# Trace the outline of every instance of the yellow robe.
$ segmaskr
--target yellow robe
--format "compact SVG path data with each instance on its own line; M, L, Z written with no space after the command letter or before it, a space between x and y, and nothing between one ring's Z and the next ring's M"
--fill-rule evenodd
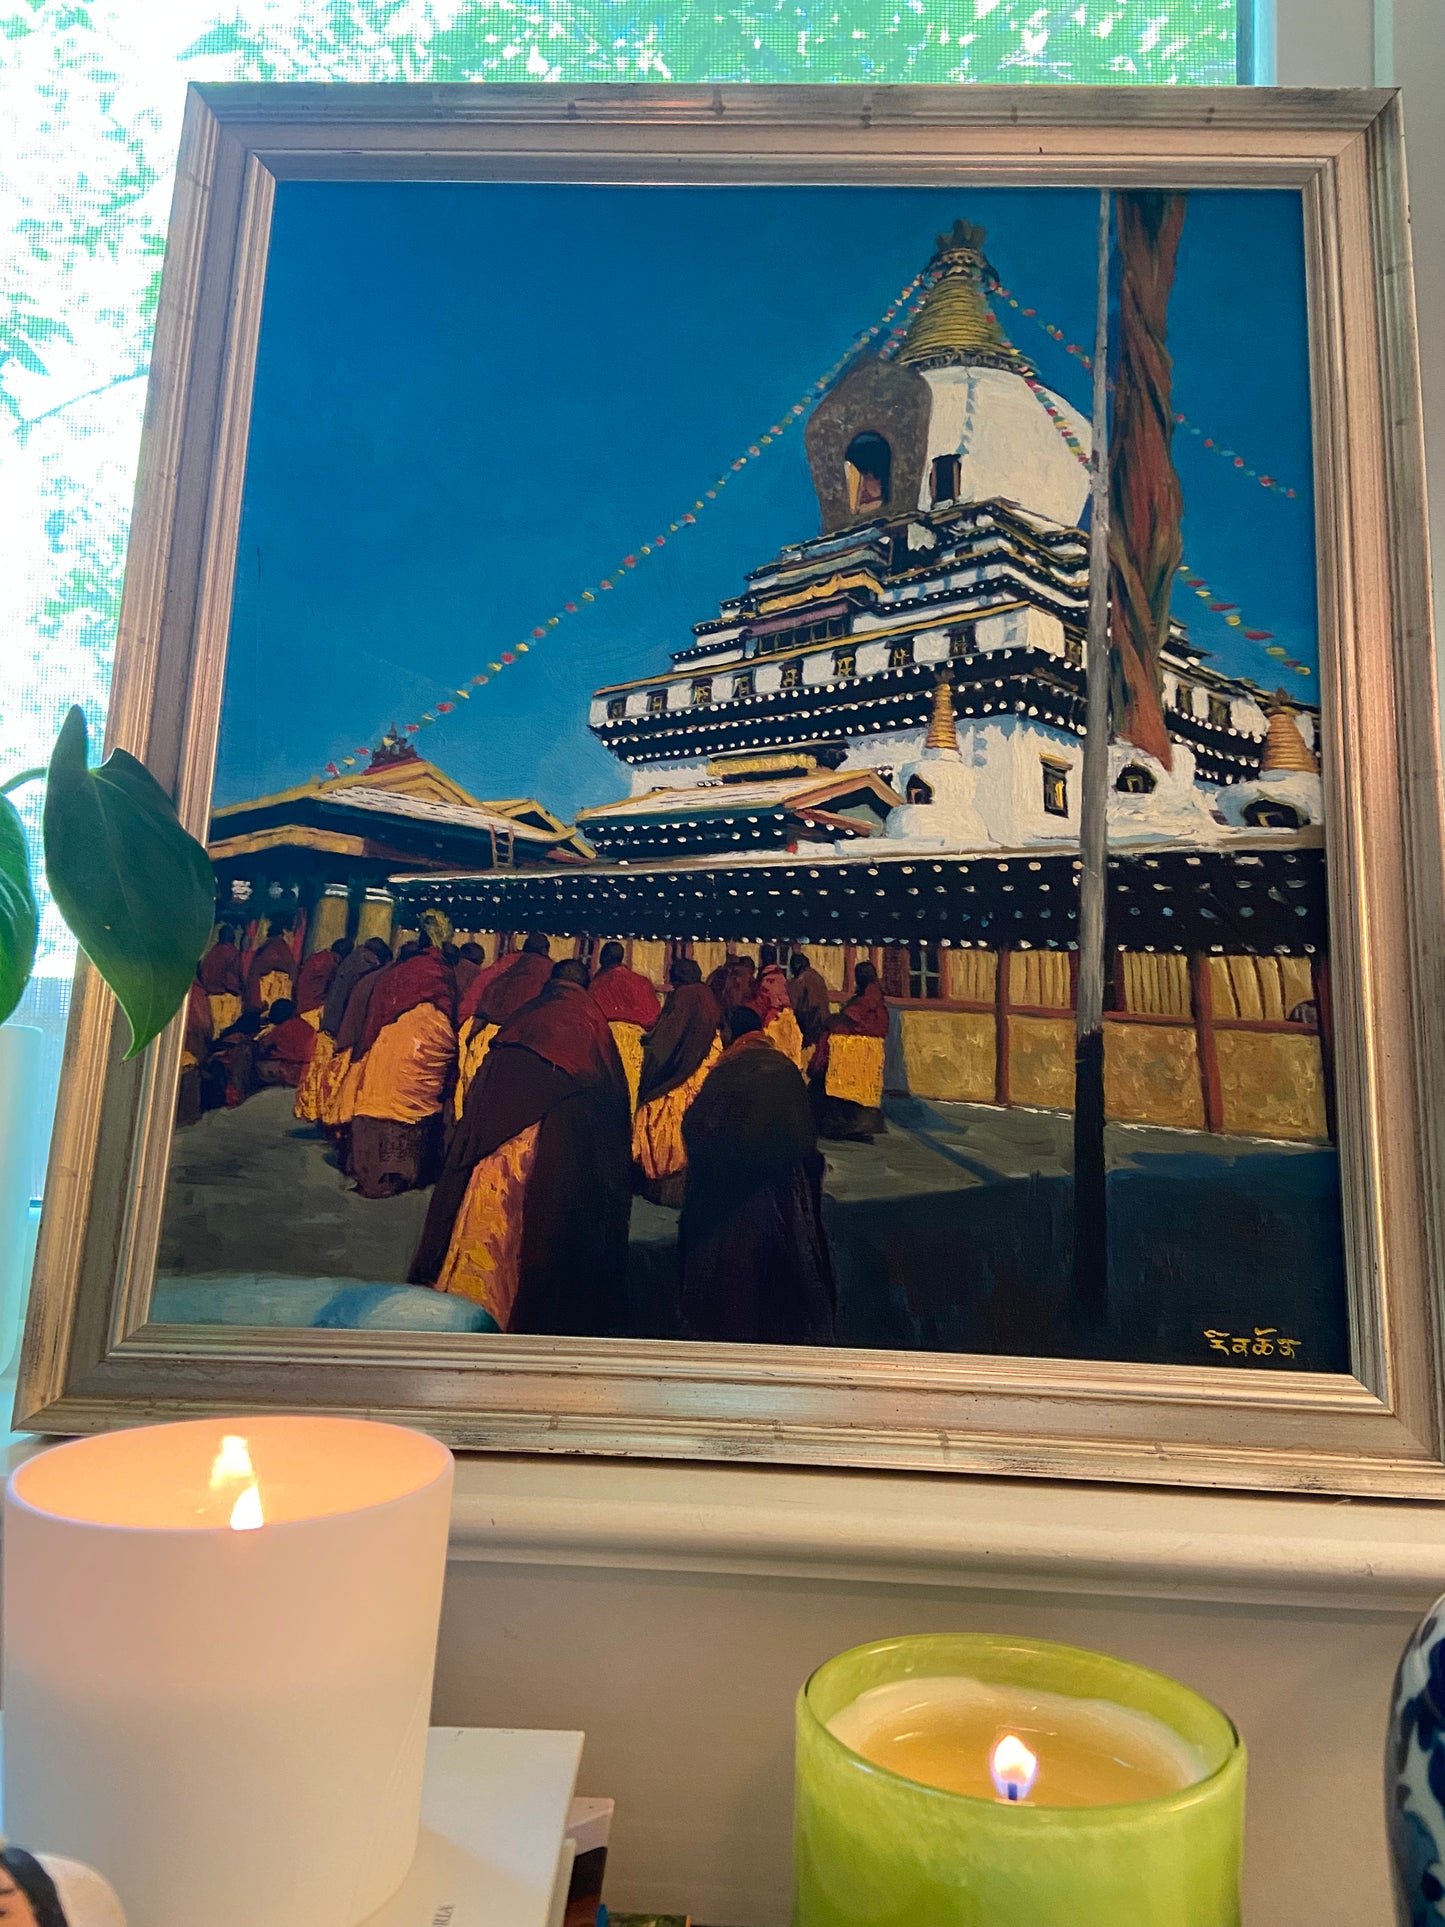
M534 1165L540 1122L523 1130L474 1167L452 1231L447 1254L437 1281L437 1289L462 1296L484 1307L502 1331L507 1331L519 1286L525 1189Z
M323 1100L327 1085L327 1073L334 1059L335 1043L330 1033L318 1029L312 1055L303 1072L294 1103L294 1116L304 1121L321 1121L323 1114ZM310 1022L311 1013L301 1013Z
M825 1091L828 1096L869 1108L881 1107L883 1093L885 1039L839 1032L829 1035Z
M383 1028L360 1064L352 1115L406 1124L418 1124L441 1111L444 1091L456 1049L455 1034L450 1018L433 1004L423 1003L407 1011Z
M336 1126L350 1126L356 1112L356 1103L365 1069L365 1058L356 1061L350 1051L341 1051L333 1061L340 1064L332 1105L325 1118L326 1123Z
M239 1020L243 1010L243 1001L240 996L223 993L208 996L211 1013L213 1037L218 1037Z
M268 1009L271 1003L279 999L290 999L293 991L293 979L291 974L283 971L265 972L261 977L259 984L259 995L262 1009Z
M467 1093L475 1079L499 1026L485 1023L476 1016L464 1021L457 1040L458 1074L453 1102L453 1114L459 1121L462 1116Z
M774 1015L764 1027L764 1034L772 1046L788 1058L802 1072L804 1068L805 1052L801 1031L792 1008L785 1008Z
M620 1056L628 1084L631 1107L635 1113L643 1059L643 1027L636 1024L611 1019L609 1027Z
M336 1128L340 1123L339 1110L342 1086L351 1061L351 1051L333 1047L333 1053L322 1068L317 1095L318 1121L328 1127Z
M682 1135L682 1122L687 1110L699 1092L708 1073L723 1051L722 1039L716 1037L707 1056L692 1076L670 1091L646 1103L637 1111L633 1126L632 1157L650 1180L659 1180L674 1175L685 1169L687 1160Z

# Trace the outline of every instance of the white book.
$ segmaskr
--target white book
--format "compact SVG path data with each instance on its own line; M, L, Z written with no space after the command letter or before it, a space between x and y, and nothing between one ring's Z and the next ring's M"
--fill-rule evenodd
M417 1858L403 1888L363 1927L560 1927L573 1855L565 1837L583 1743L582 1733L433 1727L429 1738Z

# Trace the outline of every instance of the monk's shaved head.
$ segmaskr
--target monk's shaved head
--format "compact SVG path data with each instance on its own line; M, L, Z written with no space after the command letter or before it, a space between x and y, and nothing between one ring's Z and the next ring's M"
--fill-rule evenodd
M590 974L585 964L578 959L565 959L554 965L551 975L551 981L570 984L585 988L590 984Z

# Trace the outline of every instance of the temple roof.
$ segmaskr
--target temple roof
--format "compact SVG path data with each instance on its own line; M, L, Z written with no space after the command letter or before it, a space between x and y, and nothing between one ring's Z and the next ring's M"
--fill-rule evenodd
M875 813L886 814L900 799L875 770L858 768L834 773L819 772L752 783L721 782L659 789L609 804L578 811L578 821L598 828L609 821L621 822L648 817L687 816L720 813L731 815L785 808L793 812L819 810L845 815L850 807L873 805Z
M1032 365L1010 342L991 307L986 285L996 278L983 253L984 230L958 220L950 232L939 236L930 271L937 278L910 325L896 359L905 366L922 367L973 365L1003 368L1017 373L1033 373Z
M542 928L558 936L586 931L664 938L906 943L920 939L959 946L1072 948L1076 942L1077 854L1024 849L932 858L869 838L830 858L736 849L699 857L656 856L643 864L600 864L547 873L508 872L395 879L395 886L411 909L440 906L465 928ZM1323 852L1319 830L1234 833L1226 849L1142 848L1110 854L1107 914L1111 941L1124 948L1220 954L1324 953L1328 940Z
M283 825L305 826L309 831L363 829L367 818L376 819L378 836L386 820L492 837L504 848L521 845L536 860L554 851L570 860L588 860L593 852L579 833L532 798L481 801L429 761L401 752L390 755L377 753L368 768L214 809L211 821L212 854L231 855L261 835L269 847L284 847Z
M489 829L504 837L515 836L519 841L550 845L559 840L555 832L544 831L510 816L479 805L461 805L403 793L380 791L357 782L348 784L327 786L326 797L331 804L389 816L402 816L455 827Z

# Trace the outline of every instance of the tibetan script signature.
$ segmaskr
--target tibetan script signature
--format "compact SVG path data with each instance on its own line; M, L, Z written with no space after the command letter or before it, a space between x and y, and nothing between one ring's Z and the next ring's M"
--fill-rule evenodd
M1205 1330L1203 1334L1210 1348L1234 1358L1263 1359L1276 1357L1286 1360L1294 1359L1303 1342L1297 1338L1283 1335L1275 1328L1255 1328L1251 1335L1239 1335L1217 1330Z

